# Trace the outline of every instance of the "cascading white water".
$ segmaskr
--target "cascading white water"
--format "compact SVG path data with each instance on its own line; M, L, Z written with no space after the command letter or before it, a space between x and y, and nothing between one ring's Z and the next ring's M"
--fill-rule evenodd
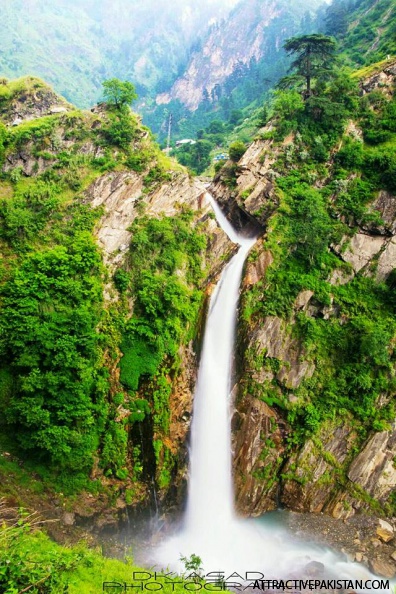
M281 527L269 527L258 520L238 519L234 511L231 463L230 389L236 320L240 284L244 262L255 239L243 237L235 231L211 196L207 194L220 225L232 241L240 245L239 251L226 266L211 297L194 400L194 409L191 431L190 470L187 509L183 529L175 536L168 539L157 549L155 558L160 567L180 572L184 569L179 557L195 554L202 559L205 572L222 570L226 576L236 572L243 577L248 572L261 572L268 579L287 579L290 575L302 577L306 574L305 567L312 559L325 564L327 577L335 579L377 579L363 565L343 561L331 550L296 540L288 531Z
M218 220L230 239L241 246L238 252L227 265L212 295L209 309L194 401L194 411L191 431L190 472L186 520L186 530L195 540L204 534L208 540L212 542L219 527L229 524L233 517L233 494L231 468L231 443L229 409L229 398L236 316L243 265L249 250L256 240L242 237L236 233L214 201L211 201Z

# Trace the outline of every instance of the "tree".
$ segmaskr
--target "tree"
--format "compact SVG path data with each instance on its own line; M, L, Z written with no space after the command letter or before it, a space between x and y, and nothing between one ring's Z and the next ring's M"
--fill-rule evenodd
M245 152L246 148L245 144L241 141L236 141L232 143L231 143L229 147L229 155L231 160L235 162L239 161Z
M305 96L309 97L312 93L311 87L312 79L319 76L328 70L333 58L336 46L336 42L330 37L320 34L313 34L290 38L286 41L283 47L289 55L297 54L291 65L289 72L296 69L296 74L292 77L286 77L280 81L280 84L293 81L292 79L304 78L306 85Z
M103 96L107 104L119 108L129 105L138 98L135 90L135 86L129 81L122 81L116 78L106 80L102 83L103 89Z
M287 223L288 228L285 234L286 240L289 245L297 257L307 265L311 266L315 262L319 262L323 254L326 250L331 240L335 237L334 232L334 226L327 211L323 198L318 191L301 186L295 190Z

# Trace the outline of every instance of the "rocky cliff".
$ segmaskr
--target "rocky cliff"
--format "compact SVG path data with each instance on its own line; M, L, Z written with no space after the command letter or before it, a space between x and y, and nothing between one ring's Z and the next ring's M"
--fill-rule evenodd
M394 417L394 333L390 331L383 348L390 363L385 368L377 358L368 364L366 378L374 390L375 374L382 375L376 396L372 397L373 417L387 419L380 422L368 419L370 415L349 404L355 399L366 402L366 389L359 380L351 387L367 355L354 356L349 350L358 351L362 336L352 331L348 349L340 337L350 323L358 325L356 313L368 307L368 316L374 315L373 305L365 302L365 292L389 291L396 265L395 241L396 193L376 180L367 191L365 200L368 217L346 215L337 210L337 183L346 186L362 174L355 170L342 173L343 180L334 182L337 177L338 154L352 141L363 147L361 123L351 120L345 123L344 134L331 152L324 166L302 164L302 152L309 150L296 132L279 139L276 135L276 121L272 121L262 130L236 166L228 162L209 188L213 194L228 210L231 218L235 206L256 218L267 230L253 249L246 270L239 327L239 367L235 389L235 410L233 419L235 484L237 508L245 515L258 515L280 505L299 512L321 512L345 519L362 510L392 516L394 512L396 436ZM321 282L298 282L291 267L282 277L282 267L294 254L295 246L285 253L281 246L285 244L283 216L292 216L288 197L294 189L293 180L303 168L310 173L300 176L307 194L312 187L330 197L332 218L342 224L339 239L327 247L333 263ZM395 65L389 64L360 83L360 94L362 98L379 88L387 94L394 84ZM348 384L336 370L346 362L335 363L337 348L342 352L350 368ZM393 315L393 309L386 297L382 316ZM375 349L375 336L367 333L368 349ZM315 260L313 255L306 275L314 274ZM323 400L331 413L317 413ZM324 347L319 343L326 336Z
M280 60L280 50L284 40L294 34L298 28L302 14L300 5L278 1L260 2L256 0L247 0L239 3L225 21L213 26L201 49L193 54L184 74L176 80L170 91L158 95L156 100L158 105L167 104L172 100L178 100L190 110L195 110L205 99L215 103L222 95L221 87L233 76L241 79L243 68L248 68L252 62L258 62L264 59ZM304 10L315 9L320 2L312 1L304 6Z
M0 147L2 178L0 185L0 247L9 264L2 271L0 291L8 304L2 333L3 360L1 373L8 379L0 387L0 406L9 409L15 404L14 413L1 422L0 433L6 441L15 422L20 422L18 445L7 441L7 460L29 459L34 468L38 459L45 459L56 483L57 465L63 466L60 490L71 492L70 479L78 468L80 480L100 485L105 494L84 495L64 520L65 526L92 520L98 528L116 522L128 506L152 504L153 486L172 503L179 496L185 480L187 440L197 362L196 357L206 300L233 246L217 224L205 197L205 187L159 151L135 114L102 105L90 111L77 111L39 80L30 78L5 84L6 98L1 100ZM24 377L42 374L53 379L37 384L34 392L40 400L36 419L24 425L23 413L15 399L25 393L28 416L33 406ZM33 309L15 328L12 308L21 312L20 293L10 287L26 274L32 276L26 283ZM83 429L80 408L75 419L61 410L74 397L85 410ZM12 338L25 321L38 325L32 336L27 327L22 341ZM72 458L77 441L81 446L86 438L86 457ZM38 352L29 362L19 364L18 353L31 353ZM50 264L39 272L35 267L46 258ZM28 449L23 437L25 430L30 433ZM55 461L58 447L64 447L62 455ZM48 387L59 380L56 392ZM51 356L44 355L47 347L54 350ZM116 507L108 506L116 495ZM133 259L144 250L138 263ZM41 344L40 329L47 345ZM52 431L59 436L51 442ZM26 503L23 492L19 503Z

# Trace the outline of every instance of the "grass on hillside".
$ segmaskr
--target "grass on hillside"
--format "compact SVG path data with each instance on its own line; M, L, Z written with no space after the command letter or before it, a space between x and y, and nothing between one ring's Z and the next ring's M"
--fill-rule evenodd
M165 594L173 592L185 591L184 584L188 580L192 585L193 581L187 578L154 576L154 570L142 569L134 564L132 558L126 555L124 561L105 558L99 549L91 550L83 543L70 547L61 546L55 543L41 530L42 523L37 515L21 511L17 512L8 508L0 501L0 520L4 520L0 527L0 591L4 594L20 594L25 591L34 594L92 594L105 591L114 592L123 592L126 585L139 584L151 582L151 589L160 589Z

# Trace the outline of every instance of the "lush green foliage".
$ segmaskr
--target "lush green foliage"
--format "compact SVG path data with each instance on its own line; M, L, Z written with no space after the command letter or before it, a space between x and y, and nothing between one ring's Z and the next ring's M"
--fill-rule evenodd
M131 228L132 238L129 255L125 269L119 269L115 276L117 285L124 298L132 297L134 302L133 316L126 319L123 326L122 354L120 380L131 396L138 390L138 397L133 398L129 423L142 422L148 416L152 425L153 437L153 454L155 462L157 483L160 489L168 487L171 480L174 458L165 442L170 430L170 415L169 400L172 388L171 378L177 373L180 346L195 335L199 311L202 301L200 286L203 274L200 256L206 245L205 236L192 226L192 213L183 211L176 216L155 218L143 217L136 219ZM118 466L122 465L125 457L119 450ZM143 470L138 452L137 466ZM145 444L146 451L151 446Z
M210 164L210 155L211 151L214 147L214 143L205 138L200 138L192 144L186 144L177 150L175 154L180 163L188 167L197 174L202 173Z
M324 73L329 70L333 59L336 46L334 40L327 36L315 33L316 34L305 35L291 38L286 40L284 47L287 53L296 55L291 63L290 70L296 70L295 76L304 78L306 85L306 95L309 97L311 93L311 86L313 78L323 77ZM280 84L285 81L285 79L281 79Z
M103 582L116 584L120 583L131 584L133 572L144 571L133 564L131 557L126 556L124 561L105 558L99 551L89 549L83 544L71 547L65 547L54 543L38 528L42 522L34 515L28 515L24 512L11 524L0 524L0 589L3 594L14 594L25 591L34 594L93 594L103 590ZM183 586L178 578L174 584L168 577L163 582L163 593L183 591ZM11 510L7 510L9 516Z
M124 106L129 106L133 101L137 99L137 95L133 84L127 81L121 81L116 78L111 78L102 83L104 99L109 106L113 106L118 109Z
M126 299L108 309L103 302L104 281L109 282L93 233L102 209L93 209L82 193L105 171L130 167L140 172L144 183L143 196L173 176L167 171L168 161L121 99L119 105L99 110L99 115L76 111L32 120L11 128L0 127L0 155L16 161L20 150L29 157L27 162L20 160L14 168L8 166L0 186L0 247L5 265L0 264L0 405L4 413L0 422L0 438L16 435L10 448L46 480L50 474L55 487L69 493L87 486L87 479L95 457L104 474L125 481L140 481L142 473L142 455L134 434L134 426L153 416L155 427L166 429L166 407L169 396L169 383L163 384L161 365L166 356L175 358L180 342L191 334L201 296L197 289L201 273L200 252L206 242L192 229L192 216L185 214L176 220L151 223L146 219L136 223L136 252L129 262L137 276L131 275L129 267L117 270L113 278L115 286L125 298L133 294L139 315L131 318ZM30 78L5 85L12 99L14 93L49 92L45 84ZM150 401L135 395L141 378L154 377ZM125 353L121 375L129 396L112 374L121 347ZM152 245L140 243L145 229L154 239ZM164 452L163 483L171 465ZM158 341L146 337L146 330L158 335ZM180 278L173 276L180 264L182 271ZM167 319L167 306L174 315ZM131 412L120 417L120 409ZM161 257L153 259L156 249ZM153 262L148 268L151 250Z
M326 19L322 26L327 34L334 35L339 39L343 49L349 59L355 66L372 64L385 59L388 55L394 56L396 52L395 34L396 30L394 15L394 0L359 0L354 2L349 0L336 0L327 9Z
M99 340L96 328L100 320L101 289L100 276L100 257L91 236L79 231L66 245L29 255L13 273L1 290L3 311L0 329L3 364L8 364L16 378L12 391L1 404L5 408L7 424L18 427L17 440L23 449L43 454L60 468L87 469L92 462L92 453L96 451L104 412L102 403L107 383L101 378Z
M231 160L235 162L239 161L241 157L242 157L246 150L246 147L244 143L240 141L236 141L232 143L231 142L229 149L229 156Z
M133 234L128 268L130 281L129 289L134 297L134 315L127 325L123 345L124 356L121 362L121 379L129 389L136 390L141 376L153 377L165 355L175 357L181 341L193 334L202 295L198 289L202 275L200 255L205 246L205 237L191 227L191 215L187 213L172 218L163 217L159 219L145 217L136 220L132 227Z
M274 255L274 262L266 272L265 278L244 294L244 319L258 323L263 316L277 316L283 319L286 329L305 349L304 357L315 364L314 374L297 388L286 387L279 378L282 361L265 356L251 363L270 369L275 379L260 386L252 378L247 379L247 390L265 399L269 404L282 408L293 429L290 446L300 445L305 439L318 431L325 420L345 415L353 422L361 440L374 430L379 431L388 428L395 414L394 343L396 333L394 289L394 275L390 275L386 284L379 283L367 273L375 271L375 264L348 282L351 270L334 251L342 236L352 236L360 226L374 230L384 224L377 211L367 208L381 188L394 193L395 165L394 108L395 101L375 91L359 99L355 85L344 74L325 84L317 85L309 99L295 103L292 98L299 96L295 90L278 92L274 104L276 139L292 132L289 142L282 147L277 146L279 157L273 168L279 175L276 181L280 206L269 222L270 232L265 246ZM309 309L296 312L296 299L301 291L313 291ZM346 121L353 117L357 128L362 127L363 137L353 130L343 136ZM331 284L330 279L335 268L346 279L342 285ZM388 395L385 405L378 406L379 398ZM287 398L290 392L297 400L291 404Z

